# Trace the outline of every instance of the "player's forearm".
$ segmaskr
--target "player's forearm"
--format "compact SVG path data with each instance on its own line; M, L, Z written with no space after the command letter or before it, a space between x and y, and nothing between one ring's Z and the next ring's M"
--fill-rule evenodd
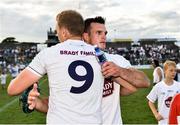
M11 80L10 84L9 85L7 90L8 94L12 96L17 95L19 95L21 93L34 83L38 81L40 78L40 77L34 74L30 71L26 69L24 69L15 79Z
M47 113L48 109L48 99L47 98L43 99L38 98L36 99L36 103L35 110L36 110L40 112Z
M120 85L121 86L120 90L121 88L120 94L123 95L129 95L137 91L137 88L129 83L123 79L119 77L115 77L117 78L113 78L113 81Z
M26 86L22 84L22 86L17 79L13 79L13 81L12 79L8 86L7 91L8 95L13 96L15 96L20 94L27 88L23 87Z
M136 88L134 91L127 89L123 87L121 87L120 90L120 95L123 96L127 96L132 94L136 92L137 90Z
M119 68L119 77L120 77L128 82L134 86L138 88L143 88L148 87L150 86L150 82L147 76L141 71L134 69L130 68L132 69L128 69L120 67Z
M102 66L102 72L104 77L106 78L110 77L115 78L120 77L129 83L137 88L141 88L148 87L150 84L149 80L145 74L141 71L134 69L130 68L132 69L123 68L117 65L112 62L105 62Z
M154 102L153 104L150 100L148 103L148 104L151 110L155 117L158 115L158 112L154 104Z

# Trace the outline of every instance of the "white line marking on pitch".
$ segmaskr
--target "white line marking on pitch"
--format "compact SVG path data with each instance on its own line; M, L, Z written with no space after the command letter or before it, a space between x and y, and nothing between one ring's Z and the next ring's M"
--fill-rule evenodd
M15 99L5 105L1 108L0 107L0 112L4 111L4 110L14 103L19 100L19 98L15 98Z
M1 108L0 109L0 113L10 106L14 103L19 100L19 97L16 98L10 102L6 104ZM41 83L42 83L46 82L44 81L48 79L44 79ZM40 83L40 85L41 85L41 84Z

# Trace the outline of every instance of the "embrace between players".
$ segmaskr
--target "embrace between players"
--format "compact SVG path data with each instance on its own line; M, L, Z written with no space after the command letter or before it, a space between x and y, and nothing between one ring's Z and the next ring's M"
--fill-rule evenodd
M28 97L29 109L35 109L41 112L47 113L47 124L122 124L120 104L120 95L128 95L136 92L138 88L144 88L150 85L149 79L147 77L143 72L132 68L128 60L121 56L105 53L107 60L102 66L98 63L94 55L68 55L60 54L60 51L68 50L69 51L81 51L94 53L94 45L96 45L103 50L106 48L106 35L107 33L105 25L105 20L101 17L89 18L84 21L82 16L78 12L71 10L66 10L58 14L56 18L57 23L56 27L58 38L61 43L46 49L37 54L28 67L23 70L16 78L12 80L8 87L8 95L18 95L28 88L29 86L34 85ZM49 87L49 97L45 99L40 99L37 89L37 84L33 83L37 82L47 72ZM110 80L105 78L111 77L113 78Z

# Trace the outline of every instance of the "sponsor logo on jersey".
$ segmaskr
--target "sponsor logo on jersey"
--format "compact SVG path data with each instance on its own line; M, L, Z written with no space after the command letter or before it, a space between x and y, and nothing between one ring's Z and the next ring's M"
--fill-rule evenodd
M168 97L165 101L166 108L167 106L169 109L170 105L171 101L172 101L172 97Z
M64 50L60 50L60 54L63 55L78 55L78 51L72 51Z
M92 51L74 51L64 50L60 50L60 54L63 55L82 55L89 56L93 56L96 54Z
M104 97L111 95L113 93L114 87L113 81L110 79L105 79L104 82L103 94L103 98Z
M170 92L174 92L174 90L167 90L167 92L172 93Z

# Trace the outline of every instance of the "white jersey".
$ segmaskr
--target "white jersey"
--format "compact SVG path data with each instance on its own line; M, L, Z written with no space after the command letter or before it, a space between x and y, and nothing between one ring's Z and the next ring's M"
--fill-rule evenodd
M49 107L47 115L47 124L101 124L102 122L101 106L104 78L101 72L101 67L97 60L95 56L95 51L93 46L89 45L82 41L74 40L68 40L64 42L43 50L35 57L28 67L28 69L39 74L41 76L47 73L49 82L49 89L50 93L49 100Z
M159 66L155 68L153 72L153 83L157 83L163 80L164 78L164 73L163 69ZM159 68L162 76L161 80L157 72L157 71Z
M158 112L163 116L164 120L160 120L159 123L160 124L168 124L168 117L169 113L170 105L172 99L175 94L180 93L180 84L178 82L174 81L173 80L173 84L169 86L168 85L163 82L165 81L162 81L158 83L152 88L151 92L147 95L148 100L152 102L153 103L155 103L156 100L158 100Z
M11 75L14 79L19 73L19 67L17 65L13 65L15 66L12 66L10 70L11 70Z
M121 112L120 105L120 85L116 83L114 83L110 81L105 80L103 94L102 108L103 120L103 124L106 125L118 125L122 124ZM128 60L127 60L123 57L119 55L117 55L109 54L105 53L107 60L110 61L114 62L117 65L126 68L131 67L131 66Z
M6 80L7 74L1 74L0 79L1 77L1 84L4 85L6 84Z

